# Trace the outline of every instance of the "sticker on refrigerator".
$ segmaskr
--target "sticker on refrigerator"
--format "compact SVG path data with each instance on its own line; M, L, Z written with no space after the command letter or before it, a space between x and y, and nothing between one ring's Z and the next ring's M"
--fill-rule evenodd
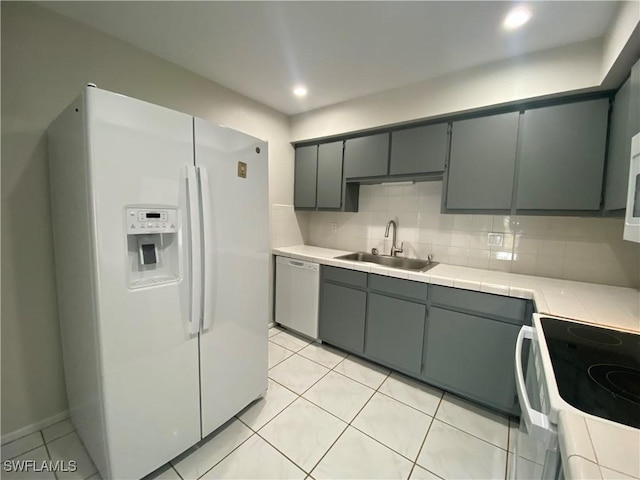
M246 178L247 176L247 164L239 161L238 164L237 173L238 177L242 178Z

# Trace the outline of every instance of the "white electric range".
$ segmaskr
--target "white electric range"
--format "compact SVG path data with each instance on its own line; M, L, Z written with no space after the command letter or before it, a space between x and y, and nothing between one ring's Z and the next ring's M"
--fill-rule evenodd
M537 478L554 479L562 476L557 430L559 411L571 410L634 428L640 428L640 335L591 325L543 314L533 314L533 327L523 327L518 338L516 349L516 379L522 412L521 421L516 447L513 478Z

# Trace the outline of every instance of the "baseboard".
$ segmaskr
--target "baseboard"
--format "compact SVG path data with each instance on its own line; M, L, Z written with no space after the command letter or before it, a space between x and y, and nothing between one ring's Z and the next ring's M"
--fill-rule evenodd
M46 428L65 419L69 418L69 411L66 410L45 419L4 435L3 434L0 441L2 445L13 441L24 436Z

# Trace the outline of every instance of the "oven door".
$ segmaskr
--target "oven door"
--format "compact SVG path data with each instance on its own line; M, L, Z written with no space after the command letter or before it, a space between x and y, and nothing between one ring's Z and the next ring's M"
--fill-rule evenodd
M516 345L515 360L516 382L519 401L521 408L521 418L511 468L511 479L559 479L561 468L556 429L544 412L548 412L548 400L542 367L534 328L524 325L518 335ZM530 343L529 348L525 348L525 342Z

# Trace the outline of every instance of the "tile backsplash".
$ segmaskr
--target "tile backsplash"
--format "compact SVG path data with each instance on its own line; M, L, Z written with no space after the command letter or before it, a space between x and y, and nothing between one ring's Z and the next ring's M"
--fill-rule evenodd
M309 212L296 212L293 205L279 204L272 204L271 209L271 247L276 248L304 244L308 244L309 220Z
M323 247L357 251L368 251L374 247L385 253L390 252L391 240L384 238L385 225L393 218L398 224L397 243L404 242L404 256L425 258L430 254L439 262L515 273L624 286L638 287L640 283L640 245L622 240L623 218L602 218L539 216L506 216L451 214L440 214L441 204L442 181L433 181L404 186L392 185L364 185L360 187L359 213L309 212L299 227L304 229L308 220L308 244ZM502 245L489 245L488 233L502 234Z

